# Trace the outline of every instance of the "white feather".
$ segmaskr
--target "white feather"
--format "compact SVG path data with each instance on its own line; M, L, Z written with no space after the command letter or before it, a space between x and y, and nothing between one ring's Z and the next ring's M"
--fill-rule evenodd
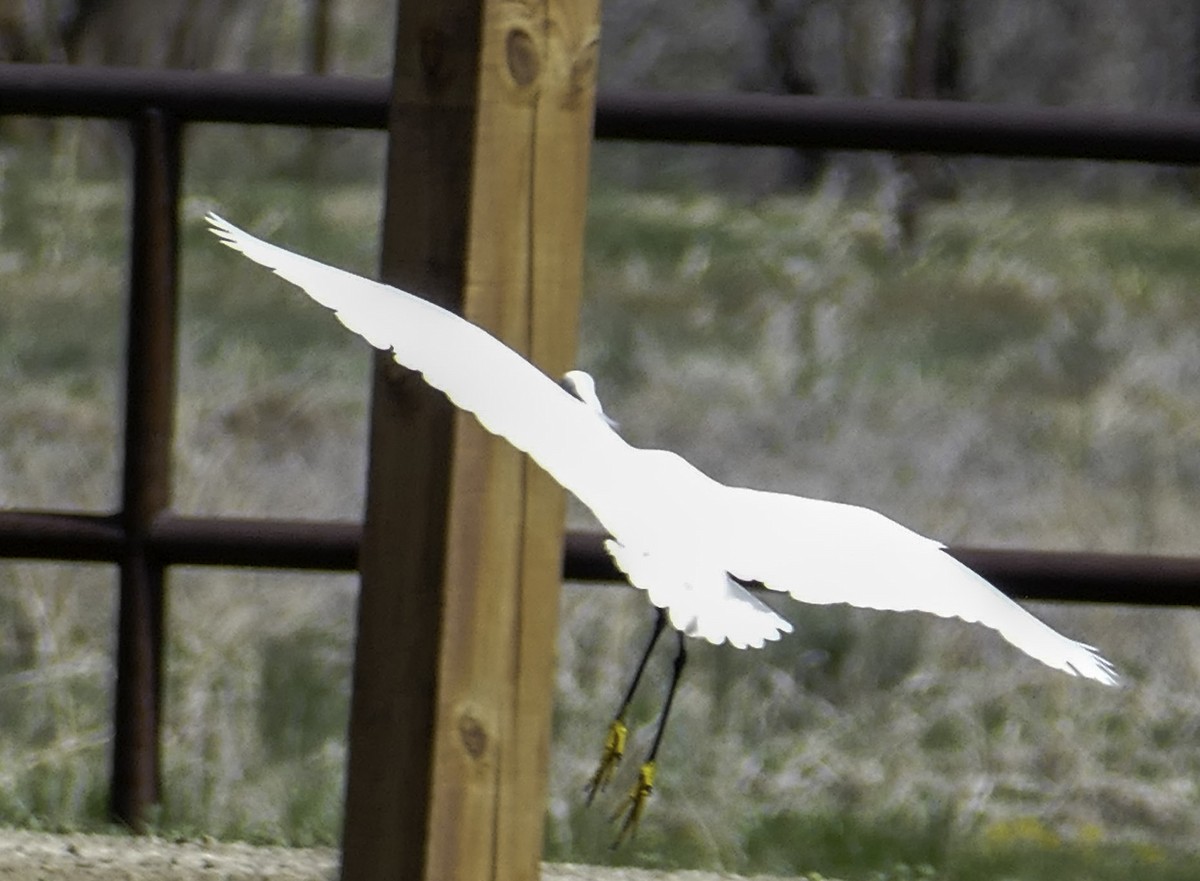
M946 553L942 545L866 508L721 485L671 452L633 448L611 430L587 375L573 372L568 382L588 400L582 402L483 329L410 293L333 268L268 244L210 213L208 220L221 241L306 291L314 299L333 310L342 323L377 348L393 350L396 362L416 371L489 430L525 452L592 511L614 539L605 544L618 566L685 634L741 647L758 647L792 630L791 625L729 577L756 582L810 604L841 603L882 610L916 610L986 625L1032 657L1052 667L1112 685L1118 682L1113 667L1092 648L1057 633Z

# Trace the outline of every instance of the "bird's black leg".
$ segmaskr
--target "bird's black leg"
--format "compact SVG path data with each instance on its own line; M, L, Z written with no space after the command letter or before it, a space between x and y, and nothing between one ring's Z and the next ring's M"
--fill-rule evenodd
M612 846L616 848L627 838L635 833L646 803L653 790L656 767L656 758L663 736L668 718L687 657L684 633L677 631L678 643L678 651L674 662L672 678L653 743L647 758L639 770L638 780L630 792L627 801L614 815L614 821L624 815L624 819L617 837Z
M641 658L622 702L617 718L624 718L627 709L630 704L654 648L661 634L665 628L667 618L665 610L656 608L656 615L652 633L645 650Z
M604 748L600 765L586 787L586 803L590 805L598 791L604 788L610 780L624 752L628 731L625 719L628 708L645 669L649 658L666 624L666 613L661 609L656 609L656 617L652 634L619 709L610 726L605 739Z
M665 730L667 720L687 658L685 635L680 631L676 631L678 642L678 650L673 667L673 673L663 711L652 747L648 756L648 761L654 762Z

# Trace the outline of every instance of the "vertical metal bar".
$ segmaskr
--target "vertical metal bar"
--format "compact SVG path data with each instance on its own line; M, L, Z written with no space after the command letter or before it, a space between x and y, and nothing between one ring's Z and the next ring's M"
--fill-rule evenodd
M179 123L151 108L133 120L134 165L126 392L126 412L122 512L126 543L120 566L120 591L115 698L113 765L110 811L115 819L137 829L144 823L146 809L160 799L159 738L164 615L163 566L147 548L152 522L170 503L170 457L173 427L177 294L176 285L180 159Z

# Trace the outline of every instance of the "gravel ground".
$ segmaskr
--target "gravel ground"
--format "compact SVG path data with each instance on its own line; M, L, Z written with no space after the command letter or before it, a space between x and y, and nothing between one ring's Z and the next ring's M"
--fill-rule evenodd
M142 838L79 834L57 835L0 829L0 879L25 879L43 881L74 879L81 881L140 881L144 879L230 879L305 879L330 879L336 877L337 853L330 849L295 849L237 844L195 842L179 843L151 837Z
M0 881L60 881L144 881L238 881L242 879L294 881L326 881L337 877L337 854L336 850L249 846L245 844L209 842L176 842L150 837L143 838L81 834L55 835L26 831L0 830ZM615 869L571 864L548 864L543 867L542 881L732 881L740 876L716 873L684 871L671 873L637 869Z

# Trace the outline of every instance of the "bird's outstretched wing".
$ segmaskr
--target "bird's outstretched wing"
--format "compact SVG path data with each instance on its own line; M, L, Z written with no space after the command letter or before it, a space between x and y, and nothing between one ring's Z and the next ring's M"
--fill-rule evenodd
M473 414L485 428L527 453L557 481L603 518L602 511L621 495L616 479L622 470L604 467L606 463L619 462L631 448L592 410L564 390L523 357L479 327L438 306L402 290L312 260L262 241L210 212L207 219L215 234L227 245L298 286L318 302L334 311L339 321L377 348L393 351L396 362L419 373L460 408Z
M868 508L746 489L728 488L717 535L728 571L739 578L761 582L770 589L784 591L799 601L817 604L843 603L871 609L926 612L943 617L955 617L991 628L1028 655L1056 669L1111 685L1119 683L1113 667L1092 647L1066 638L1033 616L948 553L940 543L924 537Z
M977 622L994 629L1024 652L1054 668L1109 684L1118 682L1113 667L1089 646L1067 639L1033 617L944 551L943 547L868 509L786 495L719 486L670 453L631 449L589 406L576 399L513 350L477 326L421 298L272 246L210 213L208 220L221 241L306 291L314 299L333 310L340 322L378 348L393 351L396 362L419 372L457 406L474 414L482 425L526 453L598 516L614 535L678 534L681 523L702 546L704 557L740 579L758 581L808 603L843 603L875 609L916 610ZM640 501L652 484L658 484L658 505L643 505ZM717 603L720 591L710 591L695 602ZM745 644L759 644L761 639L757 632L745 638ZM772 620L773 636L789 628ZM729 638L722 627L707 638ZM667 590L652 579L641 587Z

